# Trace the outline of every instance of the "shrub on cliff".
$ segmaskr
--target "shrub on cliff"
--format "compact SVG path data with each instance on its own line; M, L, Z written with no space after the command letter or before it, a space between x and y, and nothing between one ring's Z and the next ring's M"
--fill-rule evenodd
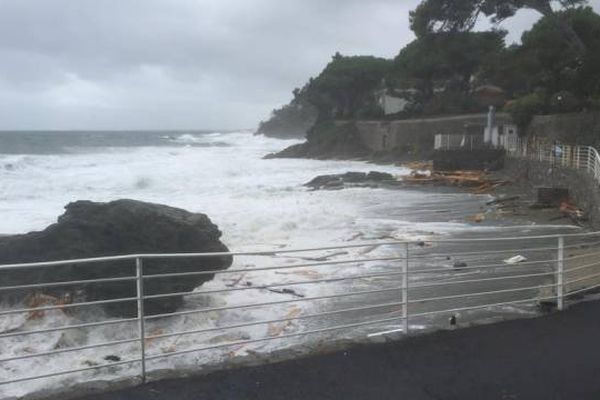
M517 125L522 128L520 132L524 132L524 128L528 126L534 115L543 113L546 108L546 100L542 94L538 92L539 93L532 93L511 101L505 106L505 111L510 114Z
M260 123L258 128L255 134L262 134L266 136L285 138L292 137L305 137L307 132L313 125L316 119L317 110L310 104L304 101L291 101L291 103L273 111L269 119Z

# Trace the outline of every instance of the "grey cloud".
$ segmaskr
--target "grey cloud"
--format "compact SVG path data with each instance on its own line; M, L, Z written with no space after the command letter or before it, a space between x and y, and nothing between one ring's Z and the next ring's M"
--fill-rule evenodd
M336 51L346 54L372 54L391 58L413 38L408 26L408 11L418 5L418 0L62 0L0 0L0 128L94 128L98 129L167 128L187 127L212 128L252 127L273 108L289 100L291 90L318 73ZM504 24L511 30L511 40L517 40L523 28L528 28L537 16L525 13Z

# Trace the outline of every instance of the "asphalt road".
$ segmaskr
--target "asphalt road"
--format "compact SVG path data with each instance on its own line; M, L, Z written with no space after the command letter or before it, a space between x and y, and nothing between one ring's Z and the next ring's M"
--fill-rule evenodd
M600 399L600 302L596 301L573 306L566 311L534 319L526 319L418 336L394 343L353 347L346 351L258 367L237 369L194 378L162 381L111 393L85 397L84 400L269 400L282 399L289 400L352 399L369 400L392 399L396 400L485 399L567 399L571 400Z

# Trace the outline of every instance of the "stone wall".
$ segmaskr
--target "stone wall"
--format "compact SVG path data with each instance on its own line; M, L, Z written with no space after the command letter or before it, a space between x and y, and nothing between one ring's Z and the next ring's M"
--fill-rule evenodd
M374 121L362 120L354 122L364 143L370 150L378 152L399 149L420 152L433 150L434 144L434 138L436 134L482 134L487 122L487 114L472 114L467 115L422 119L398 120L387 121L383 120ZM510 123L510 115L499 113L497 117L497 124ZM345 124L349 121L336 121L336 124Z
M437 171L480 170L484 170L495 171L503 168L504 154L504 150L493 149L489 148L482 148L475 151L460 149L444 151L435 151L432 156L433 160L433 169Z
M600 193L597 182L589 175L583 172L579 172L572 169L553 166L547 162L510 158L506 157L504 164L504 171L513 181L533 187L545 187L568 188L571 197L577 206L583 209L589 219L591 224L594 229L600 229Z
M433 150L434 144L434 138L436 134L482 134L487 122L487 114L471 114L465 115L434 118L402 120L361 120L353 122L357 128L364 144L372 151L380 152L398 149L420 152ZM586 113L577 113L535 116L528 129L528 135L549 142L558 140L566 144L579 144L600 147L600 112L588 112ZM498 125L513 124L510 115L503 113L498 113L496 117ZM346 124L351 121L335 121L339 125Z

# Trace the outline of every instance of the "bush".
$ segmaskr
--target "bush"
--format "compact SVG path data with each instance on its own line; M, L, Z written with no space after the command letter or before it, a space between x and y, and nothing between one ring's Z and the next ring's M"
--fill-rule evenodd
M550 97L549 106L551 112L556 113L566 113L579 111L581 107L581 103L579 99L572 93L568 91L561 91L554 94Z
M534 115L544 113L546 106L546 102L544 96L539 93L532 93L508 102L504 108L504 110L510 114L515 122L521 129L523 133L528 125L529 125Z

